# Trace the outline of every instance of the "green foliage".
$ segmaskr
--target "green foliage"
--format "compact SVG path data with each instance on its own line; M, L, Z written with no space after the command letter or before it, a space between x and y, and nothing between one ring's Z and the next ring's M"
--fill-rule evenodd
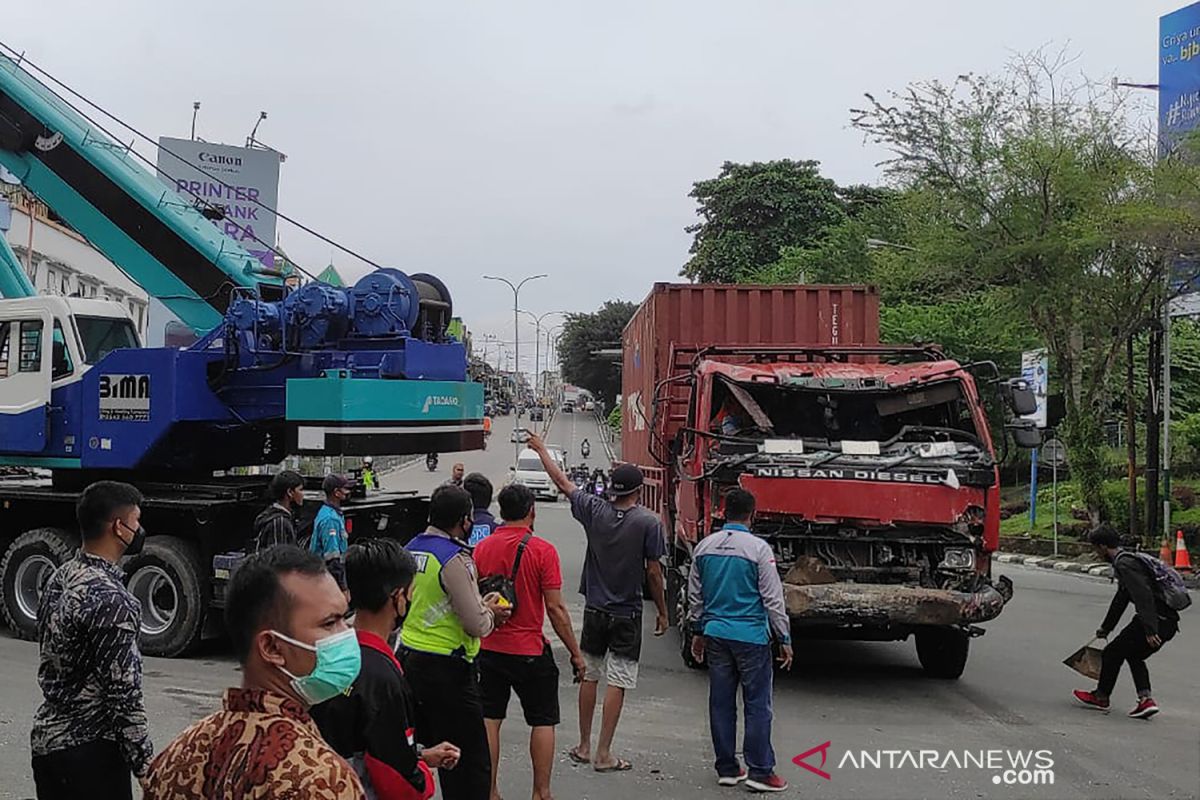
M868 95L866 109L854 112L853 124L894 155L887 165L889 179L914 197L922 213L907 220L912 263L936 286L953 273L956 296L995 287L1007 289L1008 307L1019 310L1049 350L1065 394L1068 420L1064 432L1071 456L1072 472L1094 519L1101 512L1103 468L1100 420L1107 414L1125 339L1158 312L1164 271L1179 252L1194 252L1200 243L1200 224L1197 168L1176 159L1160 159L1123 104L1123 95L1098 90L1092 84L1063 77L1067 59L1034 55L1017 59L1002 76L961 75L949 85L934 81L915 84L881 102Z
M564 380L588 390L609 404L613 404L616 396L620 391L621 375L620 367L611 356L593 356L594 351L620 348L623 329L636 310L636 304L622 301L607 301L598 311L588 314L567 314L558 349Z
M1037 346L1036 336L1009 299L1007 290L1000 288L976 292L935 304L902 303L883 307L881 311L881 335L884 340L892 343L933 342L942 345L948 356L962 362L981 361L994 361L1004 374L1017 374L1022 352Z
M844 205L836 183L819 175L818 162L785 160L744 164L725 162L717 178L695 182L689 195L699 203L697 214L703 220L685 229L695 237L690 249L691 257L682 270L683 275L697 282L737 282L777 261L784 246L807 246L818 241L825 230L845 218ZM857 205L867 202L869 191L857 186L850 191Z
M619 432L622 426L622 416L623 414L621 405L618 404L613 407L608 416L607 423L612 430Z

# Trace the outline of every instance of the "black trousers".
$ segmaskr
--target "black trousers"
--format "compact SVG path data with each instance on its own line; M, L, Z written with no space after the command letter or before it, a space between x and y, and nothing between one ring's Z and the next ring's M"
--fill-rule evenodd
M45 755L33 757L32 764L38 800L73 800L77 798L88 798L92 800L132 800L132 774L116 742L101 740Z
M1109 641L1102 651L1102 666L1097 691L1101 695L1110 696L1116 682L1122 662L1128 662L1131 675L1139 696L1149 695L1151 689L1149 673L1145 660L1159 649L1151 647L1147 640L1147 630L1135 617L1118 635ZM1158 622L1159 626L1159 635L1164 643L1172 639L1178 630L1177 623L1172 620L1160 618Z
M417 741L424 746L434 746L445 740L459 747L462 755L454 770L438 770L442 797L446 800L489 800L491 764L486 732L477 666L459 657L437 655L402 649L401 656L406 676L413 690L417 705Z

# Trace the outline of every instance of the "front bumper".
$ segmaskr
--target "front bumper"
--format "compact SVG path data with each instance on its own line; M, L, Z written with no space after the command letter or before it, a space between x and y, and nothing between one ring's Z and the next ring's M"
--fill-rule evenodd
M991 620L998 616L1012 595L1012 584L1006 576L1001 576L995 585L988 584L973 593L950 590L885 584L866 584L843 582L803 585L784 583L786 609L793 622L802 625L822 625L888 627L933 625L944 626L967 625Z

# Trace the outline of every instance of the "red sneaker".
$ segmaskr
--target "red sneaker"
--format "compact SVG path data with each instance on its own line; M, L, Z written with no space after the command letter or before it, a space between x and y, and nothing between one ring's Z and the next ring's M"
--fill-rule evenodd
M730 787L735 786L747 780L748 774L745 769L741 769L736 776L719 776L717 781L718 785Z
M1136 707L1128 713L1128 717L1140 719L1148 719L1159 712L1160 709L1152 698L1147 697L1140 699Z
M747 788L753 791L760 792L782 792L788 790L788 783L775 773L765 778L748 778L746 782Z
M1110 699L1098 697L1094 692L1082 690L1074 690L1073 695L1075 699L1085 706L1107 713L1110 709Z

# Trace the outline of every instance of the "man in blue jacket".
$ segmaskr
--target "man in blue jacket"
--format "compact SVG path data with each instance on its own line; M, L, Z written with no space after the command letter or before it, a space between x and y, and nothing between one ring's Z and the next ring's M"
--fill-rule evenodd
M710 724L719 786L735 786L745 780L749 789L762 792L782 792L789 786L775 771L775 756L771 743L773 676L770 640L773 632L779 643L781 667L789 670L793 658L790 636L790 624L785 608L782 584L770 545L749 531L756 504L753 494L735 487L724 496L726 526L701 540L693 553L694 567L689 578L689 620L693 631L692 654L699 661L708 661L710 684ZM736 699L739 683L743 694L745 721L744 754L748 771L742 768L736 757L737 734Z

